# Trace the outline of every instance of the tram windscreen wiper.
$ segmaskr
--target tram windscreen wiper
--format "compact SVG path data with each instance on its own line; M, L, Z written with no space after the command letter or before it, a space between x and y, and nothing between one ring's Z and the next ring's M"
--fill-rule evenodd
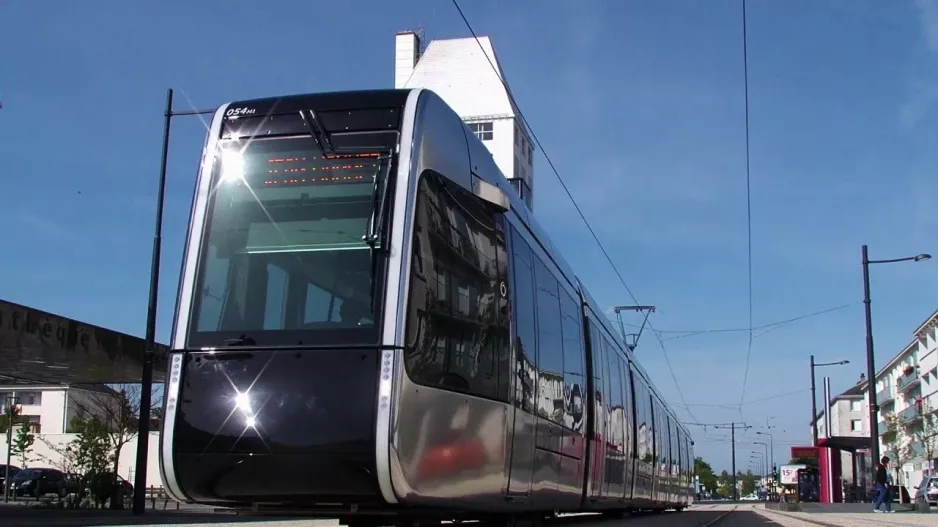
M372 212L362 239L369 245L371 270L370 275L370 305L374 308L377 283L376 279L378 250L384 250L384 244L382 239L386 205L388 198L388 184L391 164L389 155L380 155L378 159L375 173L372 200Z
M252 338L245 335L242 335L236 338L227 339L223 342L225 346L253 346L257 345L256 341Z
M307 129L310 136L316 143L323 153L330 154L334 153L334 149L327 132L313 110L300 110L299 113Z

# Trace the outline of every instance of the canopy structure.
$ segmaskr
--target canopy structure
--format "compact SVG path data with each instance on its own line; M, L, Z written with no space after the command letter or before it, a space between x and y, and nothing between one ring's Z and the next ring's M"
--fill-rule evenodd
M140 383L144 351L144 339L14 303L0 300L0 383L54 383L75 384ZM168 347L158 344L155 351L154 364L154 382L163 382L166 372Z
M870 438L866 437L838 436L823 438L818 438L818 446L838 449L847 452L855 453L859 450L871 449L871 442Z

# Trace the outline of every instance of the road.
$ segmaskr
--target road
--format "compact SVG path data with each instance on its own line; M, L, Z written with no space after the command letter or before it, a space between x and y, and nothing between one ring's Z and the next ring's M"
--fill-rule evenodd
M546 523L544 527L873 527L879 525L890 527L915 527L936 525L934 516L900 513L890 515L876 514L828 514L782 513L764 510L762 504L744 503L722 503L718 504L698 504L683 512L671 512L655 515L628 516L620 519L600 519L596 516L573 515ZM56 510L31 509L27 507L0 507L0 524L4 527L155 526L171 525L180 527L339 527L337 520L315 520L311 519L246 517L227 514L194 513L190 511L149 511L143 517L133 517L128 511Z

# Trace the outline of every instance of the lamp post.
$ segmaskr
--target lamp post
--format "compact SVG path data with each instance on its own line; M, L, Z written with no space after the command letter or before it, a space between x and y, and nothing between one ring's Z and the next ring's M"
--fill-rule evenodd
M814 355L811 355L811 433L814 440L812 444L813 446L817 446L817 393L814 386L814 368L819 368L822 366L841 366L845 364L850 364L850 361L846 360L835 362L814 362ZM825 412L829 412L830 408L824 410Z
M14 419L17 413L15 407L17 398L13 395L6 396L7 429L7 436L6 463L4 471L4 503L9 502L9 494L11 485L10 478L10 471L12 448L12 433L14 425Z
M879 456L878 404L876 396L876 375L873 338L872 334L871 303L869 273L869 265L910 261L917 262L930 259L931 255L925 253L910 257L881 260L869 260L867 245L863 245L861 249L863 276L865 316L866 334L866 350L870 423L871 455L870 466L878 462Z
M162 223L171 120L173 116L213 114L215 110L198 110L177 112L173 110L173 90L169 89L167 93L160 169L158 183L156 221L152 252L150 282L141 385L140 412L138 424L138 436L136 456L133 503L133 514L138 515L144 513L146 505L146 491L149 433L151 415L153 366L155 349L155 338L161 247L161 240Z
M757 431L756 434L759 435L765 435L769 437L770 444L769 447L769 460L770 466L774 468L774 438L772 434L767 432L761 432Z

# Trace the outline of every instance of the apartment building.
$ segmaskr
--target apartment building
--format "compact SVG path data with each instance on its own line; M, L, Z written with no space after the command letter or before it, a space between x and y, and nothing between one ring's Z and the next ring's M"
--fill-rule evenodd
M880 408L878 423L880 450L896 462L900 483L905 485L911 492L924 475L938 472L938 398L938 314L937 310L915 330L913 340L878 372L876 380L877 402Z
M497 166L529 207L533 208L534 176L533 168L535 147L529 131L521 119L511 96L511 92L493 46L489 37L432 40L425 46L417 32L406 31L397 34L395 44L395 88L426 88L436 93L456 112L490 151Z

